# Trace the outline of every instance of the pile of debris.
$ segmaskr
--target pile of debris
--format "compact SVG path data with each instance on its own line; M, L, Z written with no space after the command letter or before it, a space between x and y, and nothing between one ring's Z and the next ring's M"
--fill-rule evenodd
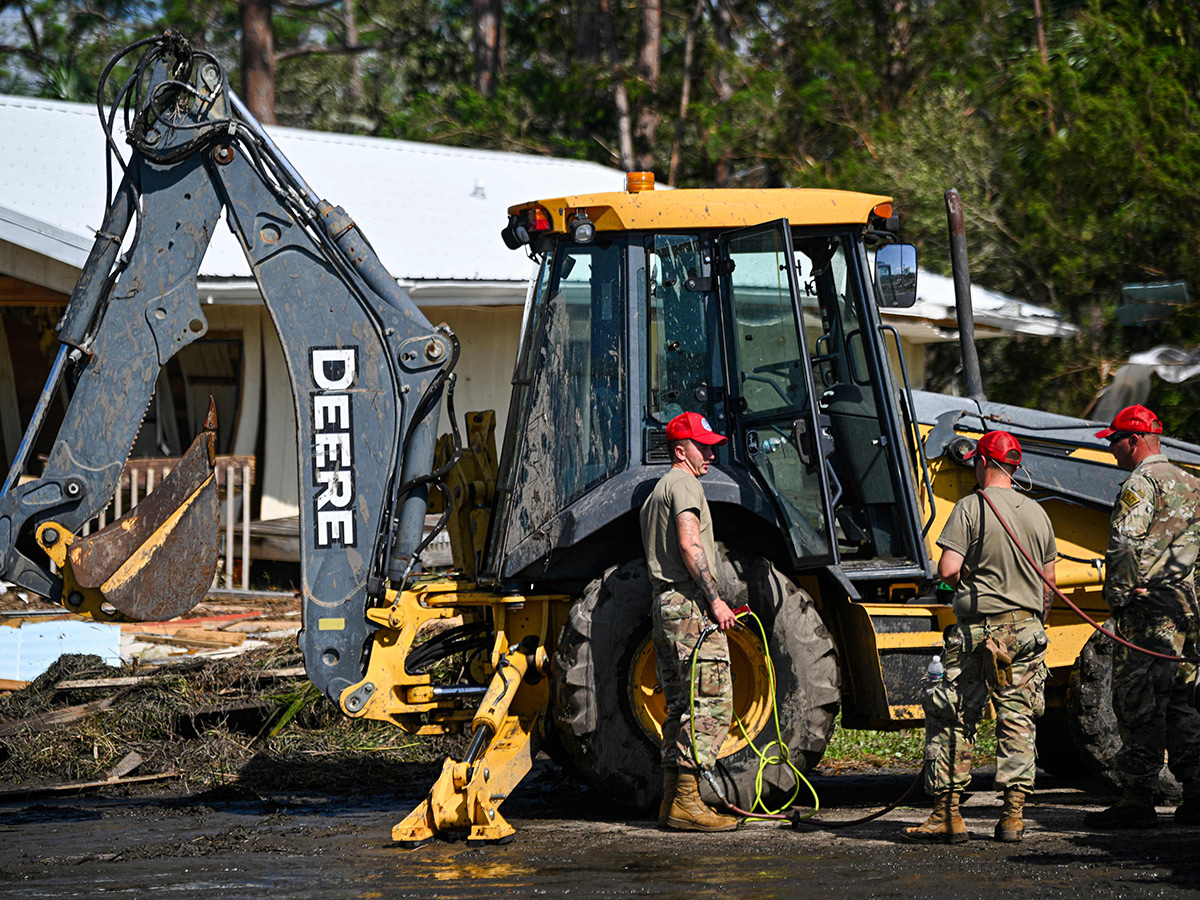
M159 664L196 656L218 659L275 646L282 640L293 639L302 625L298 599L292 594L261 594L253 604L232 600L203 602L185 617L159 622L114 623L98 622L66 612L62 607L21 591L5 590L0 582L0 691L17 689L42 672L59 656L69 653L95 653L115 667L124 663Z
M306 680L296 638L300 623L297 609L232 609L207 605L178 621L122 625L119 666L96 655L64 654L34 681L0 685L0 799L156 782L189 791L235 782L253 790L351 788L413 778L412 763L438 764L447 752L457 749L461 738L415 738L388 724L347 719Z

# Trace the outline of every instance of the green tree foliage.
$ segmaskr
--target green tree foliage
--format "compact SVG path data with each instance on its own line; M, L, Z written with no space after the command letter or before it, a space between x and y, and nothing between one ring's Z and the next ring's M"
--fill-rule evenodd
M0 3L0 79L11 92L85 103L94 100L96 86L101 69L115 50L145 33L146 21L154 15L153 7L135 0L91 0L87 2L58 2L54 0L11 0Z
M1161 343L1195 346L1200 336L1195 308L1151 328L1122 330L1115 322L1115 308L1123 283L1183 279L1195 288L1200 271L1200 207L1195 203L1200 165L1200 137L1196 130L1200 81L1200 11L1188 4L1171 2L1093 2L1054 26L1047 66L1029 53L1003 67L995 81L994 121L1013 195L1006 204L1012 232L1022 238L1015 273L1028 282L1023 294L1055 306L1085 329L1081 342L1045 362L1051 377L1042 383L1026 378L1015 399L1027 401L1027 390L1049 394L1041 405L1055 407L1055 395L1072 401L1063 411L1079 412L1079 395L1103 386L1103 374L1130 351ZM1196 387L1156 384L1152 397L1170 430L1200 437L1200 418L1194 414ZM1006 365L1021 364L1019 344L1004 349Z
M1152 329L1124 329L1114 315L1123 283L1181 278L1200 291L1200 95L1200 8L1181 0L807 0L782 5L732 0L519 0L503 3L497 67L481 88L478 53L480 4L471 0L274 0L277 117L282 124L589 159L616 166L633 159L680 186L826 186L895 195L907 239L918 245L925 267L949 272L943 191L955 186L963 196L974 281L1056 308L1084 330L1078 342L1023 339L980 343L990 397L1077 415L1130 351L1167 341L1191 348L1200 342L1200 315L1193 306ZM236 89L240 48L238 0L0 0L0 89L88 100L108 54L123 43L172 25L222 57ZM1158 385L1152 397L1173 430L1200 439L1195 387ZM957 354L950 346L935 353L932 376L950 385Z

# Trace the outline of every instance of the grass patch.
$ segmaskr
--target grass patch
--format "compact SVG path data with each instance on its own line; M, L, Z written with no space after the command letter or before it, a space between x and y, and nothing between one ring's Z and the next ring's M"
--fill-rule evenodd
M922 763L924 752L924 731L921 727L890 732L843 728L839 714L821 765L837 770L887 768L897 767L916 768ZM975 765L985 765L995 762L995 720L987 719L979 724L975 748Z

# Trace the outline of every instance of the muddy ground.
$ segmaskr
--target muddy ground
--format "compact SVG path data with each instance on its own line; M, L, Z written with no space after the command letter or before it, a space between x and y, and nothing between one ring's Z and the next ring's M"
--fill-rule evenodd
M984 772L963 812L975 838L965 845L928 847L905 844L896 837L902 825L920 822L926 810L904 807L873 823L842 831L801 830L759 821L733 834L702 836L660 833L647 818L635 816L564 776L549 762L542 761L503 810L520 831L508 845L479 847L440 842L409 852L390 844L390 826L422 798L437 770L427 765L404 766L394 787L363 785L364 793L279 792L256 794L234 784L194 796L100 794L0 803L0 898L128 897L219 898L394 898L601 897L876 898L1168 898L1194 895L1200 883L1200 828L1174 828L1168 817L1156 831L1105 834L1082 829L1082 815L1109 800L1084 784L1044 775L1028 817L1031 830L1022 844L1005 846L989 839L1000 802ZM913 772L817 776L816 784L831 818L851 818L903 793Z

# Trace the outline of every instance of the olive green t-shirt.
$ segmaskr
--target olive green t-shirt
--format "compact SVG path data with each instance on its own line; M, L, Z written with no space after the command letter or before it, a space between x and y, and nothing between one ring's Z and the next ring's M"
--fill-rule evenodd
M691 580L680 548L676 517L682 512L691 510L697 513L700 521L700 535L707 562L711 572L716 562L711 516L705 495L698 479L688 471L673 467L658 482L640 512L641 534L650 577L657 591L661 585Z
M1043 608L1043 583L1028 561L1022 556L982 498L973 493L956 503L937 542L938 546L964 555L964 571L954 596L953 609L958 616L991 615L1025 608L1039 614ZM1045 565L1057 557L1057 548L1050 519L1041 506L1032 499L1009 488L991 488L985 490L1006 523L1033 559Z

